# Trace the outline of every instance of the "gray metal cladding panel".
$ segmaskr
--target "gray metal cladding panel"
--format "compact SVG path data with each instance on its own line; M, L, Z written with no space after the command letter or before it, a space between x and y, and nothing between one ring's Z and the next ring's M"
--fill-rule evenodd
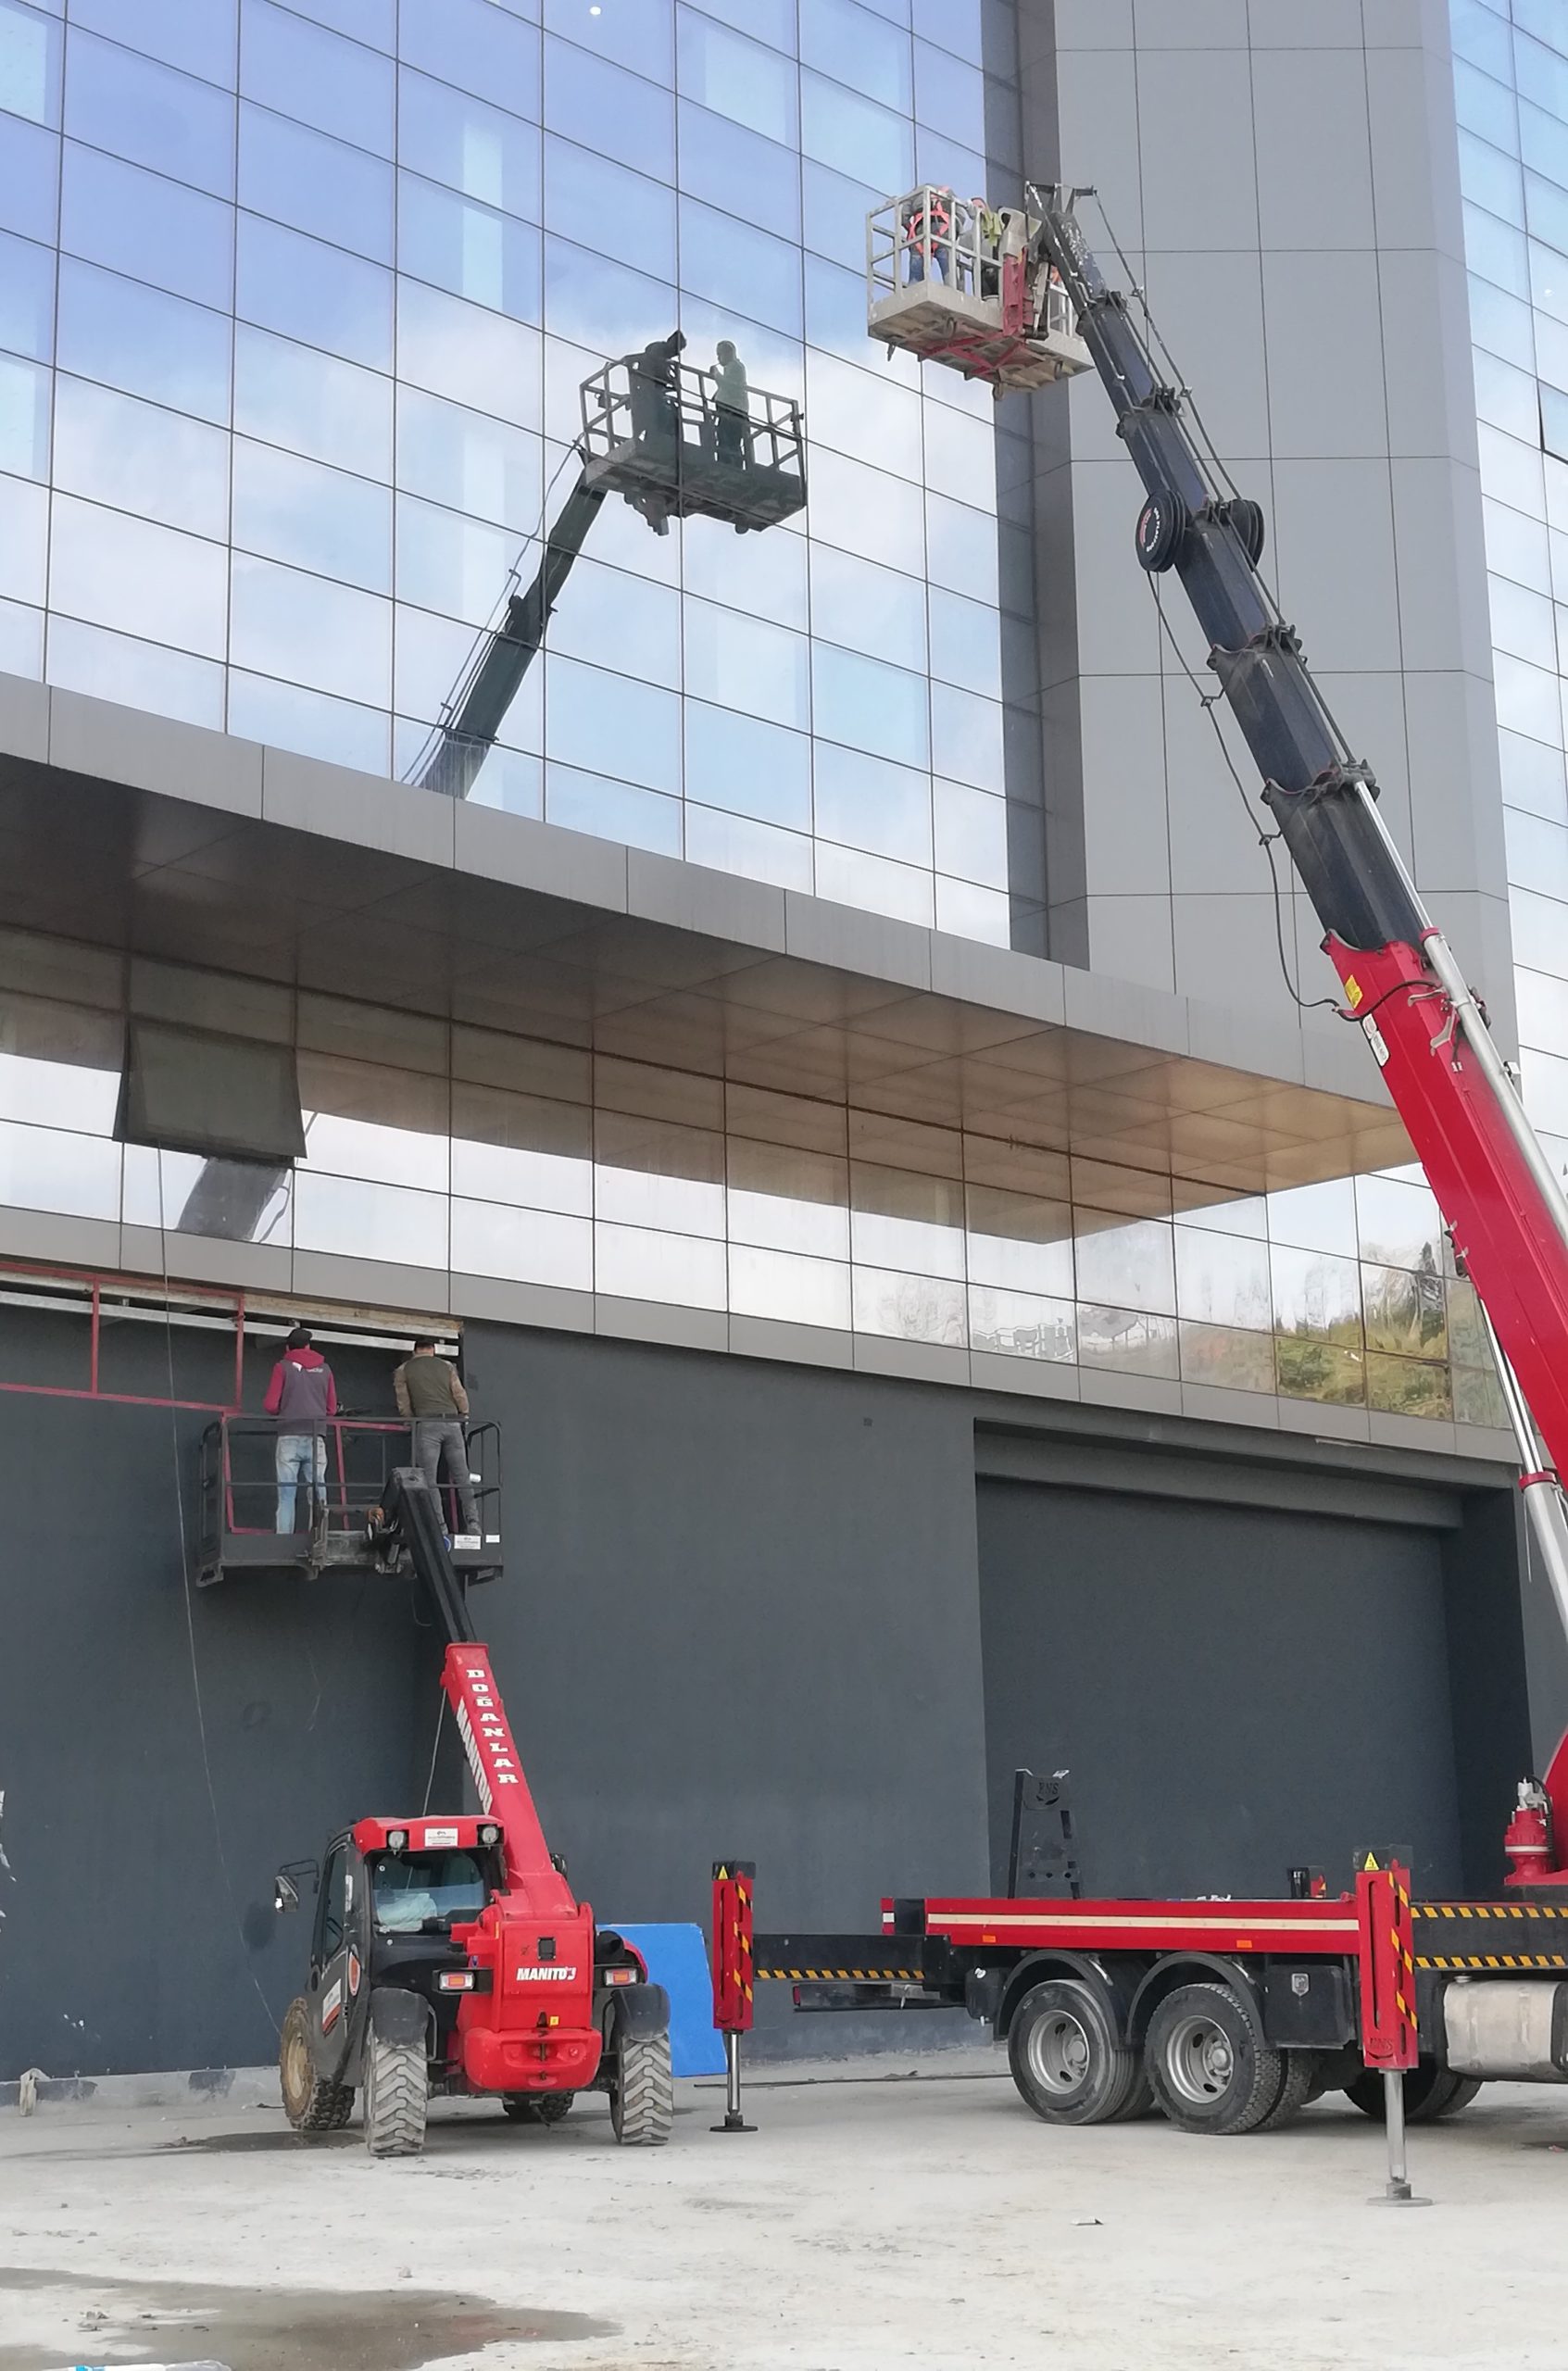
M981 1591L994 1879L1005 1870L1006 1810L1013 1768L1070 1769L1085 1891L1093 1894L1283 1893L1290 1865L1311 1863L1348 1884L1352 1852L1370 1839L1411 1850L1421 1891L1456 1890L1461 1879L1440 1547L1435 1534L1317 1516L984 1480L980 1486Z

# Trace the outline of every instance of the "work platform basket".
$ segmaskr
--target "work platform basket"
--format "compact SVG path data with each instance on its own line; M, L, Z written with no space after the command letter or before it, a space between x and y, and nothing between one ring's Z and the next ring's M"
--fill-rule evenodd
M872 208L867 220L867 319L869 334L885 344L989 383L996 393L1038 388L1093 368L1067 294L1047 263L1036 259L1038 223L1020 208L1000 208L988 218L995 227L987 237L980 209L931 184Z
M635 358L622 358L588 377L581 389L585 484L621 493L658 527L671 517L705 516L733 525L738 533L766 529L802 510L807 501L803 422L799 406L792 399L760 389L748 389L746 413L718 404L715 373L686 364L671 364L667 383L636 372Z

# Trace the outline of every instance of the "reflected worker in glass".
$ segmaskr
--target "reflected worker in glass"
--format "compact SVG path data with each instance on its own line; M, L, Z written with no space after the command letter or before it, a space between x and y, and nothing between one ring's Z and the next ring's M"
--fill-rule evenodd
M713 382L717 458L741 470L751 467L753 459L753 439L749 412L750 400L746 370L732 340L721 340L716 346L717 368L709 374Z
M633 442L644 446L671 445L678 438L680 422L677 373L679 356L687 343L684 334L678 331L622 358L629 373L631 418Z
M313 1346L310 1328L297 1325L288 1336L282 1357L277 1361L263 1402L266 1412L279 1420L274 1461L277 1487L276 1532L288 1535L295 1529L296 1496L302 1487L312 1524L325 1519L326 1420L337 1414L338 1405L333 1371Z
M480 1535L481 1525L470 1474L463 1420L470 1412L467 1392L452 1363L437 1356L433 1337L424 1336L415 1339L410 1357L395 1370L393 1381L398 1413L410 1422L413 1460L439 1498L442 1463L445 1462L449 1481L456 1487L464 1534L472 1539Z

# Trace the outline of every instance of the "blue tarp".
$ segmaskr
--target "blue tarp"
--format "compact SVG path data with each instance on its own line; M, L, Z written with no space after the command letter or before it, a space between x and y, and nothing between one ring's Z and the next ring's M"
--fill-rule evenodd
M670 1996L672 2067L677 2077L721 2074L724 2066L722 2041L712 2024L712 1983L704 1938L696 1925L671 1924L631 1925L605 1920L644 1956L650 1980L664 1985Z

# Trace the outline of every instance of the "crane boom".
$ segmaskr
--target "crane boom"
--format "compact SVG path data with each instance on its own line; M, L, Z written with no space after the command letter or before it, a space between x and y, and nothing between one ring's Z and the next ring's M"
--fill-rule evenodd
M1504 1372L1504 1393L1520 1443L1527 1506L1566 1630L1568 1626L1568 1549L1556 1474L1537 1472L1541 1461L1512 1383L1516 1375L1554 1469L1568 1472L1568 1202L1454 952L1426 912L1378 811L1374 777L1348 749L1288 626L1259 579L1262 512L1223 482L1194 439L1185 391L1166 378L1123 292L1110 286L1086 244L1073 209L1074 193L1050 187L1029 194L1039 220L1037 257L1059 273L1148 496L1137 523L1137 555L1150 573L1174 570L1210 646L1210 663L1263 778L1263 796L1324 931L1323 945L1344 985L1347 1015L1360 1022L1513 1375Z

